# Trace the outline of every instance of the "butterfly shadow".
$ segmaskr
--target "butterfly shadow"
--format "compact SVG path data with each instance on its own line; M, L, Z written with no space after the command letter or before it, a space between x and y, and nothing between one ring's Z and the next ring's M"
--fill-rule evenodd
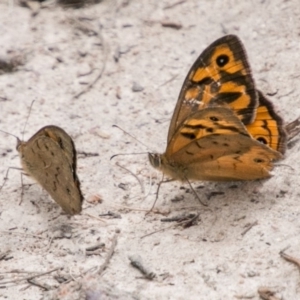
M173 183L169 183L169 187L162 186L160 190L160 196L156 204L156 208L159 212L161 206L171 206L171 216L186 213L199 212L201 221L197 227L205 228L203 233L204 239L210 235L215 236L221 229L225 231L228 236L233 224L241 222L247 224L252 224L259 222L260 216L267 212L271 211L274 204L280 198L284 196L280 189L277 190L264 184L265 180L258 180L256 181L226 182L217 183L209 182L198 185L193 184L193 192L186 184L174 188ZM204 199L208 205L207 207L199 203L194 193L197 192L199 198Z
M16 167L8 167L4 177L2 185L0 187L0 193L4 191L4 189L7 185L7 181L10 179L9 175L12 170L16 170L20 172L21 190L20 195L20 199L18 203L19 206L23 205L27 206L28 204L27 198L31 199L29 201L36 209L36 214L42 214L42 219L47 219L52 220L56 219L61 215L65 216L64 212L59 209L55 202L51 201L51 196L50 198L46 191L42 190L36 182L26 183L24 182L24 178L31 178L28 174L24 172L22 168ZM58 209L58 214L57 214L49 219L49 210L54 212ZM14 188L14 192L18 192L19 188L15 189ZM31 211L32 206L25 210ZM35 191L34 188L36 185L37 189Z

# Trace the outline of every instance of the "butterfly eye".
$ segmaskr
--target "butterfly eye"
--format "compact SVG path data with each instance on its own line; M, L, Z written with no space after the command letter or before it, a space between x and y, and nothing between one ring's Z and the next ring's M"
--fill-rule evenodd
M210 120L215 122L220 120L216 117L212 116L211 115Z
M263 144L267 144L267 142L265 138L261 137L260 137L256 139L258 140L256 141L258 141Z
M196 135L192 133L183 133L185 132L181 133L181 135L187 138L192 140L196 138Z
M216 62L219 67L224 67L229 61L229 57L226 55L221 55L217 57Z
M263 163L264 161L264 160L259 158L255 158L254 161L256 163Z

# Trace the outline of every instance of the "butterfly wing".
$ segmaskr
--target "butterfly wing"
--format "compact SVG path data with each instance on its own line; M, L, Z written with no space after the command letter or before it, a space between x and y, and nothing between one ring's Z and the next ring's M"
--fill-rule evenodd
M195 113L186 120L175 134L162 158L162 168L165 173L173 178L184 180L188 179L203 180L250 180L268 177L270 176L269 172L273 166L273 162L281 158L280 153L251 138L244 126L235 114L229 109L218 107L201 110Z
M27 142L23 142L17 147L20 154L22 163L24 170L38 182L62 208L67 213L72 215L80 213L83 200L83 197L80 188L80 183L76 173L76 152L74 144L70 136L61 128L54 126L46 126L40 130Z
M300 133L300 117L299 117L293 121L289 123L285 126L285 130L287 134L287 140L289 141L293 139L294 137Z
M285 129L283 125L283 121L281 117L275 112L273 105L260 91L258 91L259 101L259 107L257 108L255 120L250 124L246 125L246 128L253 138L262 143L283 154L284 154L286 147L287 138L287 134Z
M217 136L226 135L242 135L251 138L245 127L240 121L237 117L230 109L219 107L215 107L213 108L207 108L200 110L193 114L188 117L181 125L173 136L167 147L166 154L168 157L172 157L174 155L189 144L195 141L199 141L205 137ZM218 147L213 147L213 144L211 148L216 151L218 151Z
M208 47L198 58L191 68L183 84L173 115L169 129L168 138L168 142L170 141L183 121L189 116L197 111L209 106L222 106L231 108L244 124L250 124L255 117L255 111L258 105L257 94L244 47L238 37L233 35L227 35L217 40Z
M172 157L179 164L184 161L184 165L183 174L185 179L206 180L218 181L239 180L252 180L270 177L269 171L273 168L273 162L281 158L280 153L275 151L251 138L239 134L226 136L228 135L206 137L201 140L196 141L188 145ZM212 146L217 148L217 150L212 150ZM201 150L199 151L200 146Z

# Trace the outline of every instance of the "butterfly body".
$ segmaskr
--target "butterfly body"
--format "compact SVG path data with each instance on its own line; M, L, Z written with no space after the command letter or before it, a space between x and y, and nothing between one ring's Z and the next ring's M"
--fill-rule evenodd
M18 139L17 146L17 150L19 153L24 171L38 182L63 209L67 213L71 215L80 213L83 200L83 197L80 188L80 183L76 173L76 152L74 144L70 136L62 129L56 126L47 126L41 129L26 142L22 141Z
M152 166L160 170L166 175L173 179L184 181L193 180L226 181L237 180L252 180L270 177L274 162L282 158L286 145L287 137L282 120L274 110L272 104L260 91L256 90L245 50L239 38L233 35L229 35L221 38L210 45L196 60L185 79L172 117L169 129L166 150L164 154L149 154L149 159Z

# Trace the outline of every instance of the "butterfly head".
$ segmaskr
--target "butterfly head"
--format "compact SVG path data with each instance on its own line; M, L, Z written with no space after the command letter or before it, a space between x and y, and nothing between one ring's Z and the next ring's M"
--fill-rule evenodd
M17 141L16 150L19 152L21 152L22 148L24 144L23 140L22 142L17 136Z
M148 153L148 156L150 163L154 168L159 169L161 168L161 154L155 153Z

